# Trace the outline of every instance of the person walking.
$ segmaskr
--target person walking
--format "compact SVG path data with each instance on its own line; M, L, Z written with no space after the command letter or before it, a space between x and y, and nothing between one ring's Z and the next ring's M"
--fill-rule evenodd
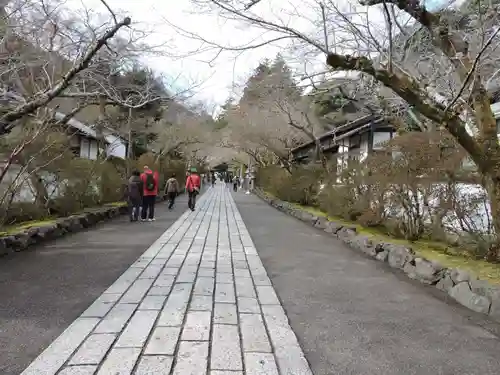
M185 186L188 193L188 206L191 211L195 211L196 197L199 193L200 188L201 184L199 175L196 172L198 171L194 167L187 173L186 184Z
M165 195L166 195L169 202L168 207L169 211L173 208L175 201L176 198L180 191L179 184L176 178L176 174L174 172L171 177L167 180L165 188Z
M139 171L135 170L132 174L128 181L127 190L129 209L130 221L133 222L138 221L141 205L143 198L143 183L141 179Z
M141 219L143 221L154 221L155 219L154 212L156 200L158 193L158 187L159 177L157 172L153 172L148 166L144 166L144 173L141 174L141 179L143 183L143 197Z
M233 179L233 191L236 192L237 192L239 184L239 180L237 176L234 176Z

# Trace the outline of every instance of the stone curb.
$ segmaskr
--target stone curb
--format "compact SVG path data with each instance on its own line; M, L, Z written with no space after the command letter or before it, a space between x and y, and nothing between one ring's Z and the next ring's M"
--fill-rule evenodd
M121 215L128 213L128 206L106 206L84 210L81 214L77 214L66 217L60 218L51 223L43 225L31 227L21 232L10 235L0 236L0 256L6 255L11 253L23 251L29 247L43 242L61 237L69 233L74 233L93 226L101 222L109 220Z
M254 193L260 198L275 208L337 238L353 249L364 253L379 261L386 262L393 268L403 271L408 277L424 284L433 286L444 292L464 306L473 311L487 315L496 321L500 321L500 287L492 285L487 280L479 280L475 275L463 270L446 268L437 263L418 256L409 246L388 243L377 240L357 233L356 228L331 221L324 217L318 217L287 202L267 196L261 189L254 189Z

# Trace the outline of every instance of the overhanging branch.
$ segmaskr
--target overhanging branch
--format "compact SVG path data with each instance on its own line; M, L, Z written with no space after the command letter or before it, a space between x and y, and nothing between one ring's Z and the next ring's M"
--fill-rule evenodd
M378 69L374 67L373 61L365 57L355 57L347 55L346 56L330 53L327 57L327 64L335 70L354 71L358 71L371 76L392 90L424 116L433 121L444 126L457 140L460 145L467 151L480 170L484 170L488 168L488 162L484 152L472 136L468 134L464 123L459 117L457 113L446 113L445 108L434 102L411 77L392 73L384 69Z
M100 38L87 52L80 61L80 62L71 68L56 85L42 93L35 99L25 104L19 106L13 110L0 117L0 135L7 134L12 127L11 124L15 121L20 119L26 115L34 112L39 108L44 106L51 102L54 98L58 97L70 84L77 74L86 69L87 69L92 59L102 47L106 44L109 39L113 38L120 28L130 25L131 20L128 16L115 25Z

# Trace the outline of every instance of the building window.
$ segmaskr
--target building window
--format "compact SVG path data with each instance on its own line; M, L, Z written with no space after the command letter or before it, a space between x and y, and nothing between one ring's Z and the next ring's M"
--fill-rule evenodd
M83 138L82 136L81 140L80 151L80 157L88 159L90 158L90 140L87 138Z

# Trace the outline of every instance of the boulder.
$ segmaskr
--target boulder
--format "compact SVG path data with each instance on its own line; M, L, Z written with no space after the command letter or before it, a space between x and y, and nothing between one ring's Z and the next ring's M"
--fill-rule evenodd
M307 222L312 226L314 226L318 219L318 216L312 215L312 216Z
M434 285L441 279L441 272L443 267L437 263L431 262L425 259L421 258L415 258L415 267L416 279L425 284Z
M410 279L415 279L417 278L416 271L416 266L412 264L410 263L412 262L406 262L403 268L403 272L405 272Z
M336 234L340 239L344 237L351 237L355 236L357 231L355 227L346 227L344 226L338 230Z
M378 260L383 262L387 261L389 252L387 250L383 250L383 251L377 253L375 257Z
M369 237L360 235L357 235L350 237L350 246L357 250L358 250L366 254L371 256L375 256L377 254L376 251L375 247L372 241Z
M328 222L327 218L325 217L318 217L314 225L314 227L324 230L325 229Z
M388 258L388 262L391 267L396 268L403 269L406 263L411 261L414 256L414 252L409 248L403 245L387 244L386 248L389 252Z
M88 221L90 225L94 225L100 221L102 216L102 215L98 214L100 213L95 211L93 212L87 212L86 215Z
M80 221L80 216L71 216L66 219L68 231L72 232L76 232L82 229L82 225Z
M39 237L39 233L40 227L31 227L24 231L30 238L32 242L36 242L37 237Z
M500 321L500 289L495 289L497 290L492 291L491 298L491 306L489 314L491 317L498 321Z
M336 235L338 231L342 229L343 227L343 225L341 225L333 221L328 221L325 223L325 227L324 231L328 233Z
M295 213L297 218L302 221L307 222L311 222L312 219L315 218L312 214L302 210L296 210ZM315 221L317 219L316 217Z
M474 279L469 281L469 284L471 289L473 293L489 298L491 300L492 298L499 289L498 287L494 286L491 284L486 280L480 280Z
M350 246L351 246L356 236L357 235L355 231L350 230L350 228L345 227L343 228L337 232L337 237L346 244Z
M2 238L0 238L0 256L3 256L8 254L9 253L9 249L4 239Z
M60 231L61 235L63 235L68 232L69 232L70 223L65 219L60 219L56 221L56 224L58 228Z
M25 249L34 242L31 238L28 233L24 232L16 234L13 237L13 244L12 248L16 251L21 251Z
M80 227L87 228L91 226L91 224L87 218L87 214L77 215L77 222L82 226ZM111 218L110 216L109 218Z
M487 314L490 312L491 302L487 297L483 296L473 293L469 285L469 283L464 281L457 284L449 290L449 295L462 305L476 312L481 313Z
M436 284L436 288L445 292L449 293L451 289L452 288L453 288L455 284L452 279L450 275L450 271L446 270L442 275L440 279Z
M477 279L476 277L468 272L461 269L452 269L450 275L451 278L455 284L458 284L462 282Z
M49 225L45 225L38 228L38 234L37 232L38 237L42 240L45 240L54 237L55 232L56 234L57 228L58 228L56 224L47 224Z

